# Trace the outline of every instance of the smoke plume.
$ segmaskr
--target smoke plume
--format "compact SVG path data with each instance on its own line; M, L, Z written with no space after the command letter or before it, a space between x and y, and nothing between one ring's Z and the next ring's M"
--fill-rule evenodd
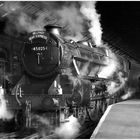
M58 16L59 18L60 16L59 22L64 26L66 26L67 32L66 38L76 40L74 41L78 41L78 40L82 39L83 36L82 33L84 29L83 22L84 22L83 18L75 5L70 5L72 6L65 7L65 6L61 9L57 10L57 12L56 12Z
M86 32L87 25L91 26L90 27L89 31L91 35L97 46L101 44L101 37L102 33L100 24L99 20L100 16L96 11L95 6L95 2L43 2L38 2L38 4L41 8L33 14L27 13L29 12L25 10L27 9L22 6L26 3L20 2L5 2L3 6L2 7L5 12L6 13L1 16L3 17L7 17L9 20L6 27L5 31L9 34L11 34L15 35L15 31L18 33L31 32L37 30L43 30L43 27L48 24L54 24L54 23L58 24L63 27L64 30L62 31L64 36L69 39L72 39L76 41L81 40L83 37L83 33Z
M16 32L17 34L20 33L30 32L38 30L45 30L43 29L46 24L52 23L51 16L49 12L45 7L41 9L41 11L38 10L34 15L32 15L29 13L27 13L26 9L23 8L23 2L5 2L3 7L2 8L5 12L5 14L1 16L3 17L7 17L8 19L7 25L5 30L6 32L7 33L11 35L15 35L14 33ZM43 6L43 3L42 4Z
M95 6L96 2L94 1L88 1L86 2L82 2L81 5L81 10L80 8L81 13L87 18L88 21L89 19L90 23L91 28L90 26L89 31L92 37L95 42L96 45L99 46L102 44L102 37L101 39L102 35L102 30L100 22L100 16L101 15L97 14Z

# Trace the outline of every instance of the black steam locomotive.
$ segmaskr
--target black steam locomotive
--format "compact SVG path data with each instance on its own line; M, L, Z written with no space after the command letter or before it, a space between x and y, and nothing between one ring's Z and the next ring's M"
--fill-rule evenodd
M3 39L6 43L1 44L0 53L0 60L1 84L5 90L5 97L7 101L7 107L14 112L15 120L18 125L24 125L28 127L34 124L30 122L32 114L46 113L52 123L59 123L72 114L76 117L83 121L88 115L93 121L98 119L105 110L108 105L116 101L117 96L110 96L107 92L107 85L108 80L113 80L113 77L103 77L99 75L102 70L109 65L111 60L114 59L110 55L110 50L104 47L96 47L92 41L88 40L84 40L77 42L70 40L65 39L61 36L59 32L61 28L57 26L45 25L45 31L35 31L29 34L25 40L21 41L10 38L10 42L8 39ZM120 61L121 67L121 71L125 73L125 75L129 75L130 64L128 60L125 59L120 56L117 56Z

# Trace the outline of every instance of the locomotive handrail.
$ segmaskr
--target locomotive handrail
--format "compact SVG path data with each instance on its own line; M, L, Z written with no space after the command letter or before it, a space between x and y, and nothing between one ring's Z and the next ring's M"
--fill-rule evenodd
M83 58L78 56L79 57L74 56L75 59L81 61L85 62L89 62L99 64L106 66L107 64L104 63L100 61L95 60L91 60Z
M107 81L112 80L107 78L102 78L95 76L94 77L88 76L81 76L78 78L87 79L85 80L90 80L103 81Z
M78 68L74 57L73 58L73 63L75 68L78 75L80 75L80 72Z
M114 98L112 94L112 96L110 95L97 95L95 96L90 100L93 101L105 99L112 98L113 99Z
M98 48L94 48L94 49L89 47L85 47L86 45L80 44L76 45L78 46L78 48L88 51L90 53L95 53L106 57L110 57L105 54L103 54L97 51L97 52L93 50ZM100 48L100 47L99 46L99 48ZM84 47L83 47L83 46L84 46Z

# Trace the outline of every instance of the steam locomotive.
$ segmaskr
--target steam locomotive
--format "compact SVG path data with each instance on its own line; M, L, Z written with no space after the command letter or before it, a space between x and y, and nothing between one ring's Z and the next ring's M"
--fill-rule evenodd
M108 105L116 101L116 96L111 96L106 92L107 87L107 83L109 80L113 80L113 77L103 77L99 75L103 68L107 67L112 59L115 59L110 56L110 49L103 47L96 47L92 41L88 40L84 40L76 42L72 40L64 39L60 34L61 27L57 26L47 25L43 31L35 31L29 34L23 41L17 40L10 38L10 40L3 39L6 43L1 43L0 54L0 62L1 84L5 90L5 98L7 101L7 105L8 109L14 112L15 119L17 124L21 126L22 124L29 128L32 124L31 121L31 117L32 113L46 113L50 118L55 117L55 119L49 121L53 123L58 123L63 121L72 114L76 117L83 121L88 115L93 121L99 118L99 112L103 113ZM120 69L127 77L129 74L130 66L130 62L122 57L117 55L121 65Z

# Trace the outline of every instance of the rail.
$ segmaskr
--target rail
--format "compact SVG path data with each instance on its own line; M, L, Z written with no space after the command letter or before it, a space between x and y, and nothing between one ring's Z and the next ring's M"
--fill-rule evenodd
M17 136L16 132L11 132L13 133L0 133L0 139L8 139L15 138Z
M41 135L40 137L38 133L33 133L35 134L32 134L28 136L24 137L24 139L37 139L41 138Z

